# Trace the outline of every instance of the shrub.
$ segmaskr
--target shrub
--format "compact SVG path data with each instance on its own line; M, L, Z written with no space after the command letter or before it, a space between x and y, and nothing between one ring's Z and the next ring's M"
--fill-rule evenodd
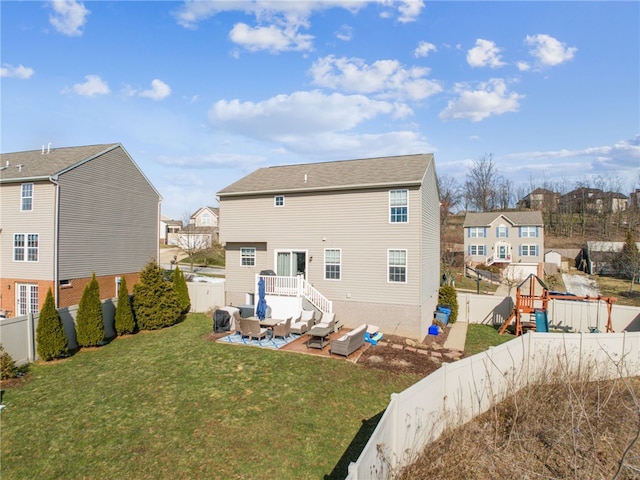
M177 296L181 310L181 314L185 314L188 313L191 305L190 300L188 289L184 275L177 265L173 276L173 286Z
M61 319L56 309L51 289L49 289L45 302L39 316L39 321L36 329L37 351L39 356L46 361L53 359L66 353L68 341Z
M99 286L94 273L92 279L85 288L79 304L76 320L77 339L79 346L83 347L99 345L104 339L104 327L102 309L102 304L100 300Z
M0 343L0 379L4 380L17 377L20 370L16 365L15 362L9 353L5 351Z
M439 292L438 301L439 305L447 305L451 307L451 313L448 322L451 324L456 322L458 313L458 307L457 296L455 287L449 285L445 285L440 288Z
M181 310L178 298L172 284L164 280L161 268L152 260L145 267L140 276L140 281L134 287L133 309L138 328L142 330L151 330L163 328L175 324L180 318Z
M115 316L115 328L117 335L121 335L133 333L135 329L135 323L130 299L125 277L122 277L119 289L117 306Z

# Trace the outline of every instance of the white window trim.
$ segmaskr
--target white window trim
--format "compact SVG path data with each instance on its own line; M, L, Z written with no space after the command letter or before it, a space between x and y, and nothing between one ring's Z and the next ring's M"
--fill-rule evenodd
M32 183L25 183L21 184L21 194L20 207L20 211L24 212L33 211L34 189L34 184ZM29 209L25 209L23 208L24 204L24 200L29 197L31 200L31 208ZM31 195L29 196L25 196L24 193L24 187L28 185L31 186Z
M538 238L536 237L537 231L537 227L535 226L523 226L521 227L520 228L520 237L523 238ZM526 236L525 234L526 231Z
M496 237L499 238L508 238L508 228L506 225L502 224L500 225L498 225L496 232ZM504 235L500 235L502 229Z
M40 258L39 252L39 248L40 244L39 234L35 233L27 233L17 232L13 234L12 251L12 261L21 263L23 262L34 263L38 263ZM21 247L23 251L23 256L22 260L16 260L16 253L16 237L19 235L23 236L23 246ZM36 260L29 260L29 251L35 247L29 247L29 236L36 236L38 244L35 248L36 256Z
M255 267L256 265L256 258L257 252L255 247L241 247L240 250L240 266L243 267ZM245 256L243 254L243 250L249 250L253 251L253 256L249 255ZM250 264L244 264L243 261L245 258L253 260L253 264L249 265Z
M409 262L408 255L408 250L399 248L393 248L391 249L387 249L387 270L386 268L387 283L398 284L408 284L408 266ZM392 265L390 263L390 251L401 251L405 252L405 261L404 269L405 276L404 274L405 281L394 281L390 280L389 270ZM399 266L398 264L394 266Z
M521 253L520 257L530 257L537 256L536 254L537 246L536 244L522 244L520 249ZM525 247L527 252L526 254L525 252ZM530 252L533 250L533 253Z
M409 223L410 214L409 207L409 189L393 189L389 190L388 197L388 222L391 224L404 224ZM406 210L407 212L406 217L406 221L392 221L392 216L391 209L394 207L391 202L392 192L402 192L402 191L406 192Z
M284 207L285 205L285 196L283 195L275 195L274 198L274 206L277 207ZM282 203L280 206L278 203L278 199L282 199Z
M487 249L486 245L482 244L470 244L469 247L469 251L471 251L475 246L476 253L469 253L470 256L486 256L487 254ZM481 247L483 251L483 254L478 251Z
M468 238L485 238L485 227L468 227L469 229L469 234ZM476 233L475 235L472 233Z
M324 265L324 280L331 281L342 281L342 248L325 248L323 257ZM339 268L339 278L327 278L327 271L326 269L327 265L337 265ZM327 264L326 255L327 251L339 251L339 260L338 264L332 263Z

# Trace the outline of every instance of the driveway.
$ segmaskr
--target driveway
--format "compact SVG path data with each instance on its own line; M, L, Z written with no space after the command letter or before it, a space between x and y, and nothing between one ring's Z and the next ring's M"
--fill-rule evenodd
M597 297L600 293L598 288L596 282L586 275L582 275L562 274L562 276L567 292L580 296L584 296Z

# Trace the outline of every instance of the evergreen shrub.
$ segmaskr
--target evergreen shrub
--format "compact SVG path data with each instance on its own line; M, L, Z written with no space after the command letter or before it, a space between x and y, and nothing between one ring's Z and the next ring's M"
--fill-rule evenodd
M37 352L40 357L46 361L59 357L67 352L68 341L60 316L56 309L51 289L49 289L42 310L40 311L39 320L36 330Z
M133 333L135 330L135 323L130 299L125 277L122 277L119 289L117 306L115 316L115 328L117 335L123 335Z
M102 308L102 303L100 299L99 285L94 273L92 279L85 288L79 304L76 320L77 341L80 347L96 346L102 343L105 335Z
M17 377L20 371L15 362L9 353L5 351L2 345L0 343L0 379L4 380Z
M451 324L456 322L458 314L458 306L456 290L452 285L445 285L440 287L438 299L438 304L443 306L446 305L451 307L451 313L448 322Z
M173 284L164 280L162 270L154 261L150 261L141 273L140 280L134 287L133 309L138 328L142 330L153 330L173 325L181 318L181 309L177 295L174 289Z
M184 275L177 265L173 276L173 286L176 293L178 297L179 303L181 310L181 314L184 315L188 313L191 305L190 300L188 289Z

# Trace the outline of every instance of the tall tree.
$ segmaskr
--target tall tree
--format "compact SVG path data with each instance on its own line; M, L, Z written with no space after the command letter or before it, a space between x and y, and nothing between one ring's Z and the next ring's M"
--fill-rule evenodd
M38 324L36 330L37 351L39 356L46 361L53 359L62 355L67 352L68 339L59 314L56 309L51 289L49 289L43 307L40 312Z
M181 313L180 305L172 283L164 280L162 270L156 262L149 261L140 275L140 280L134 287L133 309L138 328L142 330L151 330L158 329L173 325L179 320Z
M188 289L184 275L180 268L176 265L173 278L173 286L179 301L182 315L187 314L191 306L190 299Z
M446 226L449 215L456 209L456 207L460 204L462 196L460 185L455 178L447 175L438 176L438 186L440 198L440 217L442 226Z
M494 210L499 207L498 196L499 186L502 179L493 160L492 154L486 154L480 159L475 161L466 176L465 189L465 202L468 210L482 212L486 212Z
M633 232L629 229L621 252L614 257L614 266L621 275L630 280L629 293L633 293L633 286L636 280L640 278L640 251L639 251L634 238Z

